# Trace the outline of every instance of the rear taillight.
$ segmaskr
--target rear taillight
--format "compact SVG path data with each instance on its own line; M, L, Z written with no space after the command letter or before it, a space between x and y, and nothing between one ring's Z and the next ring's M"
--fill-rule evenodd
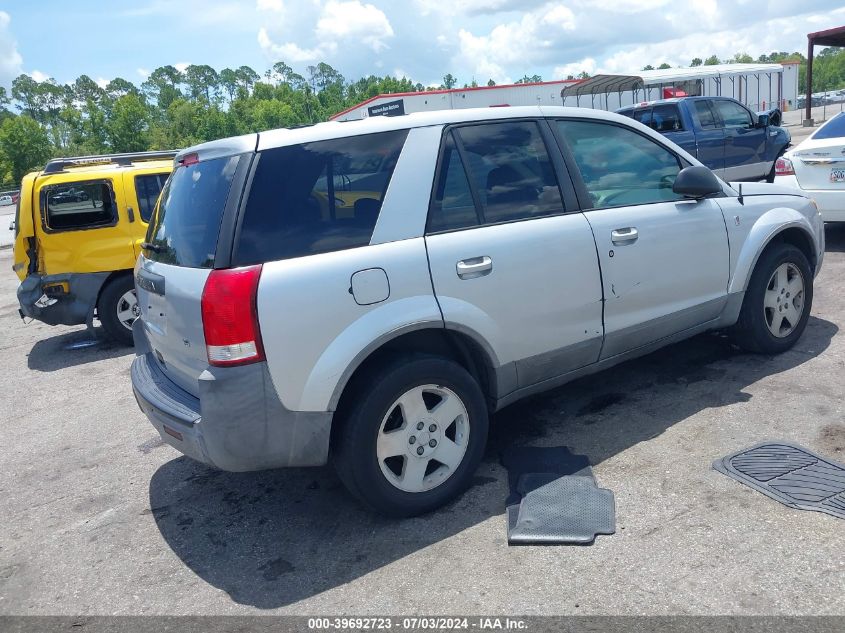
M201 300L201 309L208 360L211 365L222 366L241 365L265 360L258 322L257 305L257 290L262 268L260 265L241 268L213 270L206 281Z
M795 175L794 169L791 160L781 157L776 160L775 167L775 176L782 176Z

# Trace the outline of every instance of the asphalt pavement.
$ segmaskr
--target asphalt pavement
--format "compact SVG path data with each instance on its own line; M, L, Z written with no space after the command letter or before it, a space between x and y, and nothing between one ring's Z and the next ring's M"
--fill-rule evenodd
M794 349L777 357L743 354L720 335L706 334L513 406L494 416L488 451L469 491L446 508L423 517L399 522L366 513L345 491L331 467L238 474L221 473L191 461L162 443L136 405L129 385L131 350L103 343L91 348L68 349L86 337L84 328L25 324L18 318L10 251L0 251L0 517L0 614L686 614L845 614L845 522L827 515L790 509L712 470L714 459L769 438L794 442L844 463L843 387L845 372L845 228L828 228L828 250L807 331ZM566 446L590 458L599 485L616 493L617 534L598 537L593 546L509 547L506 542L507 475L498 458L502 449L511 445Z

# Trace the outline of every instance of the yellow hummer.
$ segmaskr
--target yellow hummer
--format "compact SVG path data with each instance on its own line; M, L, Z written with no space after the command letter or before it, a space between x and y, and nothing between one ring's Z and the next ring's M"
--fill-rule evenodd
M56 159L50 161L43 170L30 173L23 178L15 218L14 271L22 282L17 292L22 318L33 318L51 325L92 325L95 316L99 319L107 336L116 342L132 344L132 324L138 314L132 271L159 194L172 169L173 151L158 151Z

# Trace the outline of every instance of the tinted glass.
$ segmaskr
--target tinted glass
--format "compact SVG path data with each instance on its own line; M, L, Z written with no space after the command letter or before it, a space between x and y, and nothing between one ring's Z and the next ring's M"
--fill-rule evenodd
M235 257L238 266L290 258L363 246L368 244L378 217L382 201L407 134L407 129L375 134L316 142L267 150L261 153L248 198Z
M478 225L479 221L477 211L471 193L465 169L455 145L453 135L449 132L444 148L437 186L435 190L435 196L430 207L427 231L433 232L463 228Z
M725 127L750 127L752 124L752 119L750 113L743 107L737 103L725 100L714 100L714 104L720 116Z
M652 110L649 106L649 108L643 108L637 109L633 111L632 116L635 120L640 122L647 126L652 127Z
M163 174L141 175L135 177L134 182L137 195L140 215L144 222L149 222L157 200L167 178L168 174Z
M147 258L164 263L196 268L213 268L220 224L233 178L240 156L233 156L214 159L176 168L164 187L156 216L148 231L147 240L154 246L143 251Z
M814 139L819 139L838 138L845 137L845 114L839 113L826 124L817 131L812 137Z
M572 149L574 157L595 208L642 204L683 199L671 189L680 169L678 158L667 149L630 129L610 124L584 121L558 121L557 125Z
M537 124L532 122L507 122L458 128L456 132L462 142L466 154L471 182L481 201L483 219L487 224L542 216L562 212L563 204L552 166Z
M717 127L718 123L708 101L704 100L697 100L693 101L696 112L698 116L699 122L702 128L710 128Z
M655 105L652 112L652 122L651 127L660 133L682 131L683 127L679 110L677 105L671 104Z
M45 223L48 230L55 231L87 229L113 225L117 222L116 206L110 181L96 181L52 185L43 189L42 196L42 204L46 211Z

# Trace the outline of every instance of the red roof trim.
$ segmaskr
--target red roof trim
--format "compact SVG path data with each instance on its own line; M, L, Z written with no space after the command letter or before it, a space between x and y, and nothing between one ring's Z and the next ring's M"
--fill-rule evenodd
M428 90L417 92L407 92L380 94L370 98L331 116L329 120L333 120L374 101L383 98L399 98L409 96L416 96L424 94L429 95L456 93L517 87L554 85L579 83L584 80L557 80L548 82L538 82L518 84L508 84L492 86L480 86L463 88Z
M809 33L807 37L810 39L816 39L822 37L840 35L845 35L845 26L837 27L813 33Z

